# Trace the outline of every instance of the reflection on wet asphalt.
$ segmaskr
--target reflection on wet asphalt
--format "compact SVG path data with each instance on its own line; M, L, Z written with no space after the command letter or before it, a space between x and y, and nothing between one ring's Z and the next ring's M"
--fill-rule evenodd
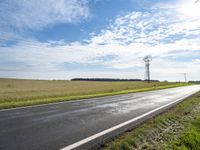
M189 86L187 87L182 87L155 91L138 93L113 96L77 101L67 102L27 108L13 110L3 111L0 112L0 149L10 150L11 149L21 150L32 149L59 149L63 147L88 137L111 127L133 118L180 98L191 94L200 90L200 86Z

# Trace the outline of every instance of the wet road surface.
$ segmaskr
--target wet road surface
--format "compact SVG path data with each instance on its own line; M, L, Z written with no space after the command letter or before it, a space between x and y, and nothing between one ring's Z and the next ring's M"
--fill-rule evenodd
M4 111L0 111L0 150L44 150L46 149L51 150L57 150L86 138L107 129L129 120L143 114L156 108L174 101L185 96L191 95L200 90L200 86L197 85L193 86L181 87L162 90L138 93L129 94L90 99L77 101L65 102L40 106L9 110Z

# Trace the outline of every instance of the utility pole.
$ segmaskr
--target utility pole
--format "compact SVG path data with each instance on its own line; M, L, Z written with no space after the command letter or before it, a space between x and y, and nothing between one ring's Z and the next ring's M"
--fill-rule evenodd
M148 55L144 57L143 60L145 63L145 78L149 83L150 81L150 61L152 61L152 56L150 55Z
M187 73L184 73L184 77L186 83L187 81Z

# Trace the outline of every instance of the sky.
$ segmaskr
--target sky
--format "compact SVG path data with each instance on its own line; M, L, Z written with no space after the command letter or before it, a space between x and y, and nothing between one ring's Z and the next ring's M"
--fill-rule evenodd
M144 65L143 58L147 55L152 55L153 59L150 66L152 80L184 81L184 73L187 73L188 80L200 80L200 0L102 0L28 0L0 0L0 78L7 78L46 79L68 79L80 77L87 78L131 78L144 79Z

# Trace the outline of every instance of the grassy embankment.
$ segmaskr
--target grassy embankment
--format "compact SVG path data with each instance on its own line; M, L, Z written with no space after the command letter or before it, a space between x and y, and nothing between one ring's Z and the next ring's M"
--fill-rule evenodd
M40 80L28 80L6 79L0 79L0 109L16 107L32 105L49 103L70 100L74 100L88 98L96 97L113 95L130 93L134 92L138 92L154 90L169 88L181 86L185 86L187 84L185 83L159 82L152 83L140 82L97 82L75 81L62 81L56 80L52 81Z
M185 100L170 110L148 121L137 128L129 132L125 133L113 141L105 145L102 149L109 150L135 150L133 149L142 150L142 149L149 150L200 150L200 92Z

